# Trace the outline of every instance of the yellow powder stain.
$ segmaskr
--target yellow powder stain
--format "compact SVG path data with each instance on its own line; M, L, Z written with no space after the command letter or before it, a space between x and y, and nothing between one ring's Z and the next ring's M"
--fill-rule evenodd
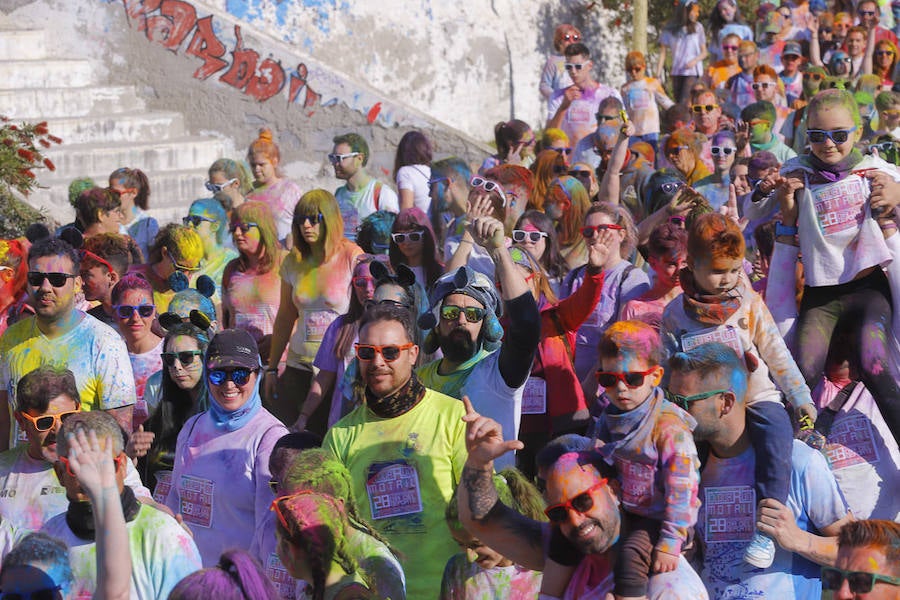
M879 570L880 566L878 562L875 558L871 557L868 558L869 565L872 570L872 572L879 572Z

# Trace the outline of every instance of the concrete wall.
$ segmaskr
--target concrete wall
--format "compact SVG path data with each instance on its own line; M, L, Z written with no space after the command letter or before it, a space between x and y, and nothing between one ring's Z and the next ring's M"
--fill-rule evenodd
M611 15L598 8L585 11L581 0L467 0L455 3L421 0L0 0L3 27L30 26L50 29L55 50L65 56L91 58L99 68L101 81L134 85L149 110L180 111L191 134L206 133L225 139L233 156L241 156L261 125L272 128L283 151L285 172L309 185L335 185L324 157L334 134L355 129L372 141L376 171L389 172L396 143L409 127L423 129L434 141L437 155L460 154L476 164L487 150L483 143L491 140L494 123L516 116L540 127L545 114L536 88L555 25L568 20L582 29L590 46L603 54L596 62L601 78L618 85L625 48Z

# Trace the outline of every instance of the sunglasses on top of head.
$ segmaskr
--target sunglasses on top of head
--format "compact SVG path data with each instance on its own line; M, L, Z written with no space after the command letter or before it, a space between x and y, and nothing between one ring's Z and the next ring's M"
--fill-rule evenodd
M501 185L491 180L478 176L473 176L470 180L470 185L473 187L480 188L489 193L496 191L503 202L504 207L506 204L506 196Z

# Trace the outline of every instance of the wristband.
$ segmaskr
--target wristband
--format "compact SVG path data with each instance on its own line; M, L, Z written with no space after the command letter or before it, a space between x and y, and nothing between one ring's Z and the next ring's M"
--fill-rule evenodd
M792 226L784 225L780 222L776 222L775 231L775 236L794 236L798 234L798 226Z
M886 221L888 222L879 223L880 228L884 231L887 230L894 229L898 229L898 226L896 222L892 221Z

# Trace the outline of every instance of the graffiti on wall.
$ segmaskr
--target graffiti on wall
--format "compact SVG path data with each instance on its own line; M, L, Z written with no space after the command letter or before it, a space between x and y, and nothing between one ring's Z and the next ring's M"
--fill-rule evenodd
M230 52L215 30L212 14L198 18L197 11L191 3L184 0L122 0L131 26L144 33L148 39L175 53L181 53L201 59L202 63L193 74L196 79L205 80L217 74L220 81L261 102L268 101L286 90L288 103L300 104L309 116L321 100L321 95L315 92L308 83L308 67L301 61L294 70L287 71L278 60L270 56L262 58L257 50L245 46L240 26L234 24L234 43Z

